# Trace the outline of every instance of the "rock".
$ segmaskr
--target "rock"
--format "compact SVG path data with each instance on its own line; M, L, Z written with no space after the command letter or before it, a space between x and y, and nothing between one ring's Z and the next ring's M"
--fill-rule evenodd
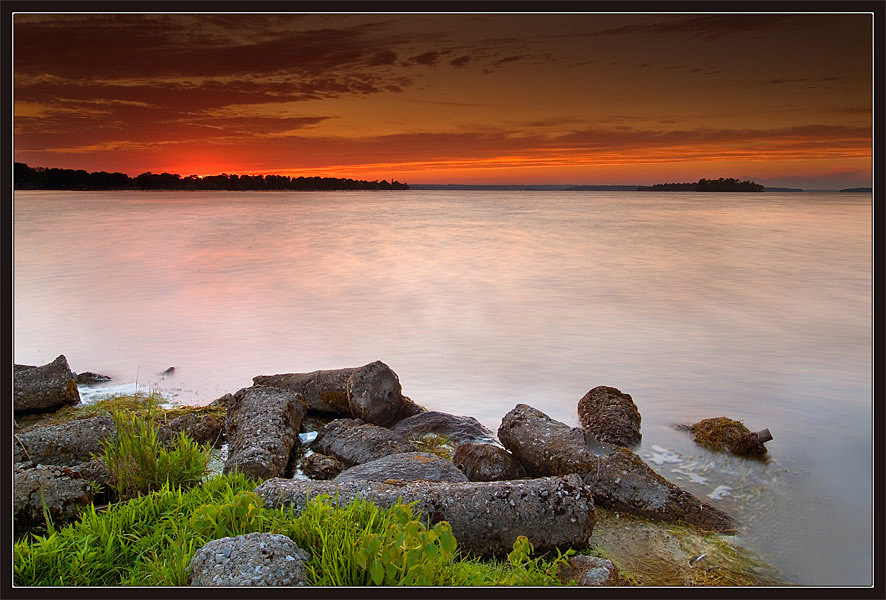
M689 430L694 433L694 441L698 444L715 451L726 451L739 456L761 456L767 453L767 449L757 433L752 432L740 422L724 417L717 417L703 420L690 426Z
M403 484L358 481L337 483L333 482L302 481L276 478L264 482L255 489L268 508L292 507L299 511L303 510L310 497L327 494L341 505L346 505L356 497L361 497L381 507L390 507L402 499L403 503L415 502L413 513L419 521L433 524L445 520L449 523L463 553L503 555L511 551L518 536L525 535L539 552L558 547L586 547L596 519L590 488L576 475L517 481L483 482L432 482L416 481Z
M497 436L522 464L530 476L564 475L568 473L578 473L593 491L594 501L601 506L641 516L648 519L672 522L684 521L703 529L732 533L736 526L730 516L671 483L656 473L628 448L597 441L592 435L582 428L574 428L552 419L542 412L524 404L519 404L504 416Z
M347 383L348 405L352 416L372 424L382 426L388 426L397 417L403 401L399 379L394 371L381 361L375 361L359 368L350 376Z
M417 447L399 434L383 427L369 424L357 419L338 419L329 423L319 431L317 437L311 444L312 451L332 456L349 466L365 463L392 454L418 451Z
M67 474L75 478L82 478L94 484L94 496L93 500L96 504L102 502L107 502L114 494L111 488L117 483L116 477L101 458L94 458L90 460L63 470Z
M281 476L285 471L291 452L297 442L301 419L305 416L306 407L300 396L288 390L262 386L254 386L237 391L228 407L226 419L226 435L229 451L223 470L225 474L238 470L253 478L267 478Z
M53 465L37 465L32 468L16 468L14 472L13 499L14 524L16 537L28 531L45 526L43 507L44 502L54 525L58 526L75 521L83 508L93 501L95 490L94 484L88 479L80 476L72 476L64 472L65 467Z
M209 408L220 407L226 410L230 404L234 401L234 396L231 394L226 394L212 401L207 407Z
M170 366L161 373L164 374L174 374L175 370L175 368L174 366Z
M225 424L225 418L209 413L193 412L172 418L167 421L162 414L157 420L158 430L158 439L164 444L170 444L183 432L196 442L203 444L209 444L216 448L220 448L224 441L223 433Z
M220 538L209 542L197 550L190 562L190 573L189 586L302 586L307 584L307 570L304 564L310 560L310 555L299 547L287 536L269 533L251 533L240 536Z
M355 368L346 368L333 370L320 370L307 373L294 373L265 376L261 375L253 378L253 384L287 389L299 394L304 398L308 411L351 417L351 413L348 401L347 386L349 377L359 369Z
M78 404L80 399L75 380L64 355L60 355L50 363L38 367L24 368L29 366L23 365L14 370L14 397L13 404L15 413L42 412L53 411L65 406Z
M111 377L91 372L84 372L76 375L76 383L80 385L91 385L111 381Z
M491 444L497 444L493 433L473 417L465 416L457 416L442 412L434 411L427 411L405 419L397 423L391 429L409 439L416 439L427 433L431 433L444 436L453 441L456 445L468 442L475 442Z
M581 426L601 441L628 447L636 446L641 440L640 426L641 422L641 416L631 396L623 393L614 387L599 386L592 389L578 401L577 410Z
M389 455L372 461L354 466L340 473L334 480L335 482L356 481L384 481L389 480L408 481L423 480L434 481L467 482L468 478L452 462L430 453L410 452Z
M476 443L466 442L458 446L453 457L453 463L472 481L494 481L519 479L527 477L526 471L517 459L509 452L497 444Z
M113 439L116 434L116 426L110 415L103 415L70 421L57 425L38 427L16 434L17 441L13 446L15 463L30 460L38 464L70 466L90 460L92 454L100 454L102 450L101 441Z
M611 560L594 556L580 554L571 557L565 565L561 566L558 572L558 577L564 584L570 581L575 581L578 586L611 586L619 584L618 569Z
M331 480L344 470L344 464L336 458L322 454L314 453L303 459L300 466L303 473L308 477L315 480Z
M395 419L389 426L389 427L396 423L405 419L427 411L427 409L419 405L406 396L402 396L401 406Z

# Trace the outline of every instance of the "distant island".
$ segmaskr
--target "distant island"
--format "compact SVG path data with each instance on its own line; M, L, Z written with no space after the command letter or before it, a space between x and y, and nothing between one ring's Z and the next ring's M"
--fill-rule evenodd
M839 192L864 192L869 193L873 192L871 187L855 187L853 188L848 188L839 190Z
M196 175L183 176L167 173L155 174L148 171L132 178L123 173L89 172L82 170L36 167L30 168L27 164L16 162L14 166L14 190L125 190L238 191L282 191L383 190L408 190L409 185L393 180L369 181L340 178L316 177L294 177L275 175L231 175L225 174L201 177Z
M637 191L684 191L707 192L765 192L765 187L749 180L741 181L734 178L721 178L714 180L702 178L697 183L669 183L655 184L651 186L637 186Z

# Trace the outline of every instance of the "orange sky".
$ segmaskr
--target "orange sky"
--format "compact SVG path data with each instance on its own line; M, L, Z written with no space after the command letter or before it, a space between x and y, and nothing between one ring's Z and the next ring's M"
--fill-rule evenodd
M515 183L636 184L724 177L750 178L769 186L832 188L871 185L872 46L871 15L599 14L545 15L355 15L239 14L168 15L20 14L14 15L14 160L32 165L126 172L133 176L145 171L187 174L246 173L325 175L424 183Z

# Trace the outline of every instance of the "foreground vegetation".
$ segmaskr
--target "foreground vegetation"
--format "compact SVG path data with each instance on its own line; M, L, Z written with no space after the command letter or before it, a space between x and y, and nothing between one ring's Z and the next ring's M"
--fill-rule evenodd
M24 534L14 545L14 584L20 586L187 586L190 560L198 549L211 540L255 532L283 533L312 555L306 566L311 586L414 585L455 586L561 586L557 572L575 550L537 555L526 537L518 537L506 559L481 559L461 554L448 522L432 524L417 519L410 505L397 504L385 510L359 498L341 507L329 495L313 499L301 514L284 508L268 509L254 490L259 483L239 473L206 477L211 447L195 443L183 433L166 446L157 439L157 425L169 416L194 411L220 410L216 407L159 409L157 397L125 396L59 411L50 422L93 415L104 409L113 413L118 433L114 440L104 443L101 457L115 477L108 495L113 502L107 507L87 506L77 522L57 529L46 513L47 529ZM653 523L598 509L598 524L586 553L609 558L619 567L624 585L755 585L776 583L769 569L718 534L704 534L692 528ZM448 455L452 444L446 438L426 436L422 450ZM705 555L693 564L686 556Z

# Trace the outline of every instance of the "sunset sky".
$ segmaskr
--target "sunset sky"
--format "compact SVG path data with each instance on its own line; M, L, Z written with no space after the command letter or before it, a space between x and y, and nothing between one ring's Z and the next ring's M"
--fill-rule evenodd
M637 184L722 177L750 178L769 186L831 188L871 186L872 64L871 15L601 14L538 15L262 14L123 15L19 14L14 15L14 160L31 165L124 172L132 176L146 171L204 175L222 172L337 176L421 183Z

